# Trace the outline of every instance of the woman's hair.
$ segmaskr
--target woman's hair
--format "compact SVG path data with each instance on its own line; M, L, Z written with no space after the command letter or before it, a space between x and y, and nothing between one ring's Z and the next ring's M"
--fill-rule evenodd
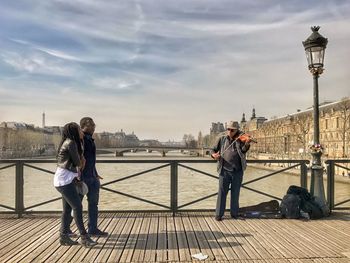
M63 128L61 141L58 148L58 152L66 139L68 138L72 140L76 143L78 150L79 155L81 155L83 152L82 144L80 139L79 130L79 126L78 124L74 122L69 122L71 123L67 123Z

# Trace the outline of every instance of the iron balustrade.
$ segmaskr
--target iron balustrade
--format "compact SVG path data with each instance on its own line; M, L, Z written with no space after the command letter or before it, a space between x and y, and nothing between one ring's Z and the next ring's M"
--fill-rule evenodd
M212 211L215 209L185 209L189 206L217 195L217 192L210 194L184 204L178 206L178 199L179 195L178 186L178 168L180 167L202 174L211 178L218 179L218 174L214 175L204 171L188 166L190 164L217 163L213 160L157 160L97 160L97 164L119 164L123 163L130 164L161 164L159 166L129 175L101 184L101 189L105 191L117 194L162 208L162 210L135 210L141 212L172 212L174 216L177 212L184 211ZM112 189L109 186L113 184L167 167L170 169L170 205L161 204L154 201L139 197L123 192ZM30 159L0 160L0 164L6 164L0 170L4 170L15 166L15 207L11 207L6 205L0 204L1 207L10 211L1 211L0 213L14 213L21 217L26 213L51 213L60 211L41 211L39 210L31 211L31 209L60 200L61 197L55 198L26 207L24 205L24 167L28 167L39 171L53 175L55 172L36 166L38 164L56 163L56 160ZM307 188L307 168L308 160L248 160L248 164L266 164L268 163L289 165L288 167L274 171L249 181L243 183L242 188L256 193L265 196L279 200L282 198L247 186L253 183L300 166L300 186ZM101 212L117 212L114 210L101 210ZM118 210L118 212L131 212L128 210Z
M346 203L350 203L350 198L345 200L343 200L335 204L335 167L338 167L345 170L346 171L350 171L350 168L347 167L342 164L349 164L350 160L348 158L347 160L343 159L330 159L325 162L327 166L327 195L328 203L330 210L350 210L350 206L346 207L339 207L342 205Z

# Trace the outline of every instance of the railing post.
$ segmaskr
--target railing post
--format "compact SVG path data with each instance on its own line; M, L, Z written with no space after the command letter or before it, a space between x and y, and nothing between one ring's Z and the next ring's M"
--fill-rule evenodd
M335 165L334 161L329 160L325 163L327 163L327 196L330 212L334 209L334 181Z
M178 207L178 164L176 161L172 161L171 164L171 210L174 216L177 211Z
M305 161L301 163L300 168L301 177L300 178L300 183L301 187L305 188L306 190L307 188L307 166L305 162Z
M16 191L15 204L15 210L18 216L18 218L21 218L24 211L24 189L23 170L23 162L21 161L16 161L16 183L15 187Z

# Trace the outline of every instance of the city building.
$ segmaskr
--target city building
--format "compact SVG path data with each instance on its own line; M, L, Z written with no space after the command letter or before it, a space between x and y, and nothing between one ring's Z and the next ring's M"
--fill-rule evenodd
M304 157L308 154L310 145L313 143L313 109L310 108L304 111L297 110L297 112L268 120L263 117L256 117L252 118L248 121L241 122L242 129L257 139L258 143L251 148L251 152L258 154L268 154L277 157L297 158ZM320 105L320 139L321 143L324 148L324 153L323 157L328 158L348 158L350 155L349 149L350 135L350 98L345 98L336 102L328 102ZM255 114L255 110L252 112Z
M12 122L4 122L0 123L0 158L18 158L25 157L46 156L50 156L55 155L59 143L61 138L61 128L56 126L52 127L48 127L42 128L36 127L32 124L28 124L21 122Z

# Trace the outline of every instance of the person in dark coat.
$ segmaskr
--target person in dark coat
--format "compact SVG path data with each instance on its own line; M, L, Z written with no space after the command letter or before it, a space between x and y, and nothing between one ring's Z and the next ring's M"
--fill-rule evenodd
M84 169L82 170L81 179L85 182L88 187L87 199L88 203L88 234L95 236L107 236L108 233L100 230L97 223L98 219L98 209L100 186L100 179L103 179L99 175L96 169L96 147L92 136L95 130L96 125L91 117L83 117L80 122L80 126L84 133L84 157L86 161Z
M227 126L227 134L220 137L211 152L211 157L218 161L218 165L217 170L219 174L219 186L215 218L217 221L221 221L226 207L226 200L230 185L231 187L231 194L230 213L232 218L238 218L239 204L239 195L243 177L243 173L246 168L246 153L250 147L250 141L243 142L240 138L241 133L238 122L231 120Z

